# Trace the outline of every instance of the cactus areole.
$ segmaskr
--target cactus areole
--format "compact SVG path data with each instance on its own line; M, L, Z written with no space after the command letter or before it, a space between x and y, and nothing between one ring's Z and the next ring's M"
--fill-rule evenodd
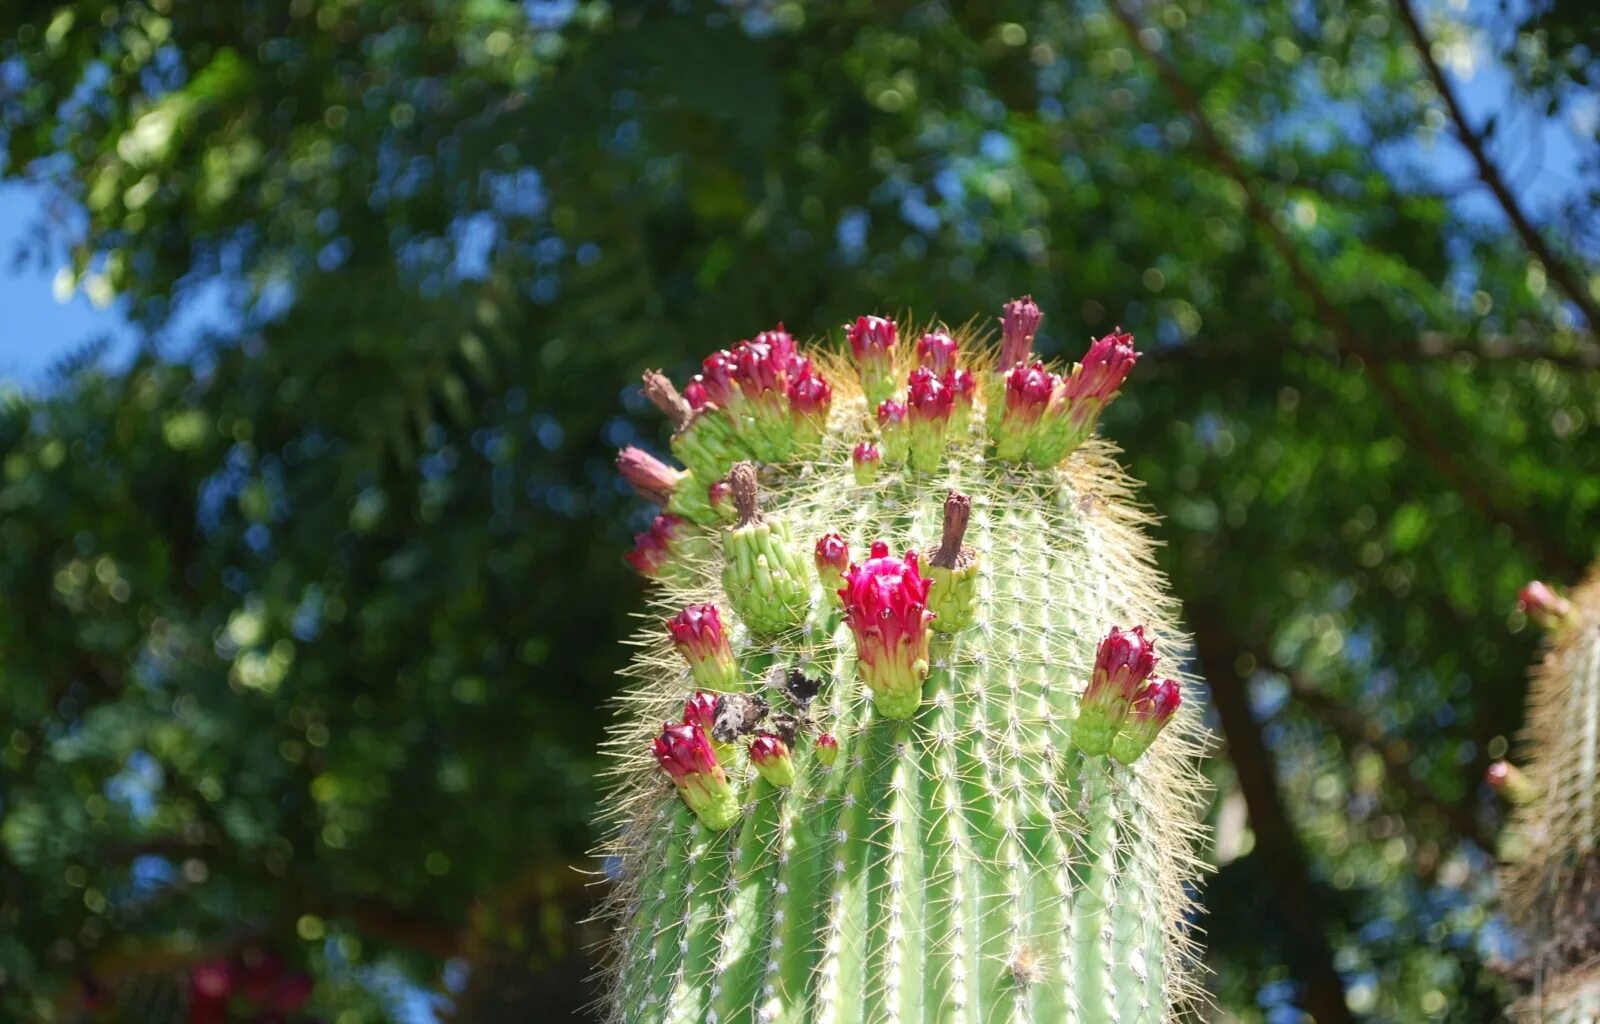
M858 1024L869 1022L1148 1024L1174 1018L1194 997L1187 885L1193 877L1200 727L1177 668L1183 648L1126 480L1093 429L1138 359L1130 336L1119 332L1086 346L1081 366L1045 366L1030 354L1042 314L1030 300L1008 304L995 340L866 315L849 322L833 346L804 351L780 327L708 357L681 393L660 373L646 375L646 393L670 418L679 470L629 450L618 463L638 493L666 508L627 558L647 580L649 611L610 748L617 758L606 851L617 871L608 914L615 930L604 998L612 1022Z

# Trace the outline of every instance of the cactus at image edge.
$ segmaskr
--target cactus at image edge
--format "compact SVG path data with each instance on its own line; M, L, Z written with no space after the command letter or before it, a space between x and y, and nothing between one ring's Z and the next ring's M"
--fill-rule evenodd
M864 316L845 327L843 353L801 349L780 327L708 357L681 391L661 373L646 374L645 394L671 418L679 470L632 449L618 463L638 493L664 507L628 558L652 584L628 692L609 741L616 782L606 805L614 943L605 982L607 1019L630 1024L864 1024L870 1022L1146 1024L1173 1019L1196 997L1187 887L1195 872L1201 726L1173 667L1184 649L1126 478L1093 428L1138 358L1121 331L1092 343L1080 365L1051 368L1031 356L1039 308L1024 299L1007 305L998 350L976 335Z
M1488 781L1513 808L1502 845L1501 906L1516 927L1522 946L1511 972L1527 993L1511 1008L1511 1020L1549 1024L1597 1024L1600 1020L1600 568L1598 564L1569 597L1538 581L1525 586L1518 602L1523 613L1548 634L1542 659L1533 671L1525 726L1517 748L1520 767L1499 760L1489 768Z

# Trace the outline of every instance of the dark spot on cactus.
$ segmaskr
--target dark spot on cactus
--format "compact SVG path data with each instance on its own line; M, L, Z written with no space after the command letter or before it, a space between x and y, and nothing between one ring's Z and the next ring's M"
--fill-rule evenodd
M737 742L740 738L753 732L770 711L770 706L766 699L758 695L744 694L728 694L718 698L712 736L720 742L729 743Z
M787 746L793 747L801 727L802 720L793 714L785 713L778 713L773 715L767 723L767 728L781 738Z
M818 694L822 685L822 680L809 677L797 669L789 672L783 688L789 699L802 708L806 707Z

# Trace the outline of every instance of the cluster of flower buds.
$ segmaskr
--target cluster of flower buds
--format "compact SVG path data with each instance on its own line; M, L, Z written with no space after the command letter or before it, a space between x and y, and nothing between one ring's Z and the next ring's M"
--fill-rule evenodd
M935 614L931 627L939 633L953 633L969 627L976 618L979 563L978 553L963 543L971 511L971 500L965 495L951 492L945 500L941 543L930 560L927 574L930 585L928 600L930 610Z
M648 529L636 535L633 549L624 556L629 565L641 574L649 578L659 578L668 571L673 556L681 546L684 529L683 520L672 514L660 514L655 517Z
M763 515L759 508L756 470L750 462L738 463L728 474L739 519L728 532L724 545L725 562L722 581L730 603L749 629L757 633L772 633L801 624L809 609L809 586L804 569L796 556L786 522L779 518Z
M993 425L998 458L1054 466L1091 436L1102 410L1116 396L1138 358L1131 335L1115 331L1093 342L1087 354L1071 373L1059 378L1037 362L1030 365L1019 363L1005 371L1003 405Z
M738 680L737 668L731 648L724 632L719 611L713 603L687 606L666 622L673 645L686 661L696 684L712 690L726 691L734 689Z
M838 593L843 584L843 576L850 562L848 545L839 533L828 533L818 540L815 549L814 558L817 574L824 591L834 605L841 604Z
M674 428L671 444L673 454L694 472L699 479L708 481L720 477L739 456L741 447L730 420L711 400L705 383L698 378L679 393L666 376L658 371L648 371L643 376L643 394L666 415Z
M894 321L879 316L861 316L852 324L846 326L847 338L869 409L875 409L893 393L895 349L898 341L898 329Z
M749 756L758 773L771 785L778 788L787 788L793 785L795 778L794 766L789 747L781 737L769 732L759 732L749 744Z
M860 442L854 448L852 454L853 471L856 483L861 486L871 485L878 478L882 457L881 450L877 444L870 442Z
M1528 619L1547 631L1557 631L1564 628L1572 621L1574 614L1573 604L1559 592L1540 581L1534 580L1525 585L1519 593L1518 608Z
M1088 755L1110 754L1122 763L1131 764L1146 751L1182 703L1178 682L1169 679L1147 682L1157 661L1152 642L1145 638L1142 625L1127 631L1114 627L1100 643L1090 682L1082 697L1073 735L1074 744Z
M705 827L714 831L724 831L737 821L740 811L737 797L722 768L707 732L702 726L670 722L664 724L662 732L652 743L652 752L659 766L667 773L681 797Z
M870 558L863 564L850 566L840 593L845 609L845 618L855 638L859 672L870 691L875 709L886 718L911 719L920 703L923 682L928 672L929 625L934 615L928 610L929 581L922 577L916 553L908 551L902 559L890 556L888 546L880 540L872 545Z

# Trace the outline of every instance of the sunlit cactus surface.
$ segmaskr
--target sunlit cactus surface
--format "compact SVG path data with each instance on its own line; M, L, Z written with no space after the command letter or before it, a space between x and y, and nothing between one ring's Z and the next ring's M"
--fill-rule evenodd
M1540 582L1529 583L1519 603L1530 619L1547 630L1548 644L1532 679L1526 728L1520 742L1520 767L1501 761L1490 767L1490 780L1515 808L1503 852L1506 862L1501 874L1502 906L1517 926L1524 949L1514 971L1529 993L1512 1008L1515 1020L1554 1024L1593 1024L1600 1021L1600 566L1568 596Z
M616 774L607 807L616 942L606 980L608 1018L628 1022L1058 1022L1135 1024L1170 1019L1193 1000L1190 904L1200 730L1175 664L1183 648L1126 480L1093 428L1137 362L1132 337L1118 332L1095 341L1062 372L1031 360L1039 309L1023 299L1006 305L997 353L972 331L921 330L869 315L844 328L848 354L800 350L781 327L712 355L683 387L647 373L644 391L672 420L678 469L633 448L620 453L619 468L641 495L665 507L627 559L653 582L621 717L609 742Z

